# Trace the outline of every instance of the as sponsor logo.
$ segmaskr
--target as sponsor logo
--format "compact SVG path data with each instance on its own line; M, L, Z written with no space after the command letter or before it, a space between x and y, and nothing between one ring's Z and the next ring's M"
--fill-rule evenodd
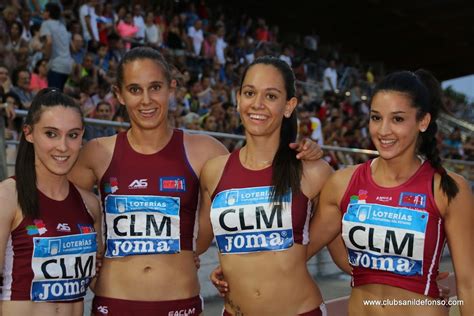
M98 306L97 309L98 312L102 314L106 314L104 315L108 314L109 310L108 312L108 306Z
M135 179L129 184L128 188L131 189L146 189L148 186L147 179Z
M56 228L57 231L62 232L70 232L71 230L71 229L68 223L58 223L57 227Z

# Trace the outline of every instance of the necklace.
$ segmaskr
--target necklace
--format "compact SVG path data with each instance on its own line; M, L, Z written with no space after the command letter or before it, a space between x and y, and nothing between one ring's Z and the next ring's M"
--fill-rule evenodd
M254 162L256 165L256 167L266 167L272 164L273 163L273 159L269 159L271 160L255 160ZM249 165L249 161L248 152L246 148L245 149L244 156L244 160L245 164Z

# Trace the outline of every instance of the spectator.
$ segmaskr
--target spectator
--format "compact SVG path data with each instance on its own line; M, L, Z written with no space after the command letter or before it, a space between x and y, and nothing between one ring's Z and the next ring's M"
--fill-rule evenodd
M34 69L35 65L36 65L37 61L44 58L44 46L43 41L42 41L40 32L41 24L33 24L30 29L32 36L32 37L29 41L28 48L29 46L29 63L28 67L30 70Z
M188 36L190 39L190 47L192 52L197 56L201 55L202 43L203 45L204 38L204 34L202 28L202 21L198 18L194 23L194 25L188 28Z
M258 27L257 27L255 36L258 41L263 42L268 42L269 40L269 34L268 27L265 21L265 19L261 18L260 17L257 21Z
M48 75L47 74L49 87L56 87L62 91L68 77L72 70L73 64L73 60L71 56L69 48L70 36L65 27L59 20L61 15L60 6L54 3L47 3L43 15L44 21L41 26L40 34L45 40L45 57L50 60Z
M17 68L13 73L12 78L13 84L14 84L10 91L16 95L19 99L25 109L29 109L31 102L33 98L33 94L30 89L30 82L31 76L29 71L25 68Z
M26 8L24 8L21 12L21 20L20 18L21 25L23 30L21 36L25 41L29 42L32 38L32 34L30 29L33 25L34 24L32 20L31 19L31 11Z
M202 129L206 131L217 132L218 130L217 118L214 116L210 114L205 116L204 117L201 124L202 128Z
M87 51L85 47L83 38L81 34L77 33L73 34L72 33L72 37L70 46L71 56L76 64L82 64L83 60L84 57Z
M15 117L14 112L12 114L12 111L23 108L19 99L15 94L11 93L6 93L2 99L3 108L8 109L6 113L5 140L10 140L17 141L21 132L22 125L23 121L21 117ZM8 144L6 147L6 160L7 164L14 164L15 162L17 151L17 145L12 144ZM9 166L7 170L8 177L14 174L14 167ZM0 119L4 119L1 116Z
M117 25L117 31L125 43L125 47L127 51L128 50L132 47L132 42L135 42L135 38L138 31L139 31L138 27L133 24L133 17L131 13L127 12L124 19L119 21Z
M225 56L225 50L228 45L225 41L224 38L225 34L225 30L224 26L220 26L217 31L216 52L217 61L221 66L225 65L226 61Z
M128 113L125 106L121 104L115 113L112 119L115 122L124 123L128 123L130 122L129 118ZM125 127L115 127L116 133L124 132L129 128Z
M174 15L172 19L168 29L167 44L172 54L176 56L180 56L184 55L185 41L182 39L185 38L183 29L180 24L180 20L178 15Z
M86 76L81 79L79 84L80 92L80 105L85 117L92 117L96 106L99 102L97 92L97 84L90 76Z
M155 19L154 14L152 11L148 12L146 16L145 35L145 42L149 45L155 48L157 48L161 47L162 43L162 36L161 31L159 27L155 22Z
M83 34L84 39L89 50L93 51L97 48L97 44L99 40L99 33L97 21L97 17L95 7L97 4L97 0L88 0L80 7L79 12L79 16L82 28Z
M48 60L46 59L40 59L36 64L33 72L31 75L30 86L30 90L35 94L40 90L48 87L47 75L48 71Z
M4 93L8 93L10 90L12 86L12 83L9 75L9 71L7 67L3 65L0 64L0 86L3 90Z
M279 58L284 61L291 67L292 67L292 63L291 56L292 55L290 47L286 46L283 49L283 51Z
M323 90L326 91L331 91L336 92L337 88L337 81L338 77L336 69L336 61L332 58L329 63L329 66L324 70L323 81Z
M137 26L137 31L135 35L136 42L140 43L144 43L145 37L145 31L146 27L142 12L142 8L141 8L140 4L135 4L133 8L133 24L136 28Z
M200 118L198 114L193 112L191 112L182 117L183 127L186 129L197 130L201 130L200 123Z
M95 138L116 135L116 129L110 126L96 125L88 124L85 129L84 140L88 141ZM97 119L104 120L111 120L112 116L112 106L107 102L102 101L97 104L93 117Z
M5 49L13 53L14 54L15 64L16 67L27 67L28 63L28 45L27 41L22 38L21 35L23 31L23 28L20 22L16 21L13 21L10 26L9 32L5 46Z

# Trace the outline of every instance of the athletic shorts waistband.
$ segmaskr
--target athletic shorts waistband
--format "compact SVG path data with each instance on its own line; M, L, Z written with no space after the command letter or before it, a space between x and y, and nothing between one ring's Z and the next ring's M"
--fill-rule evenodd
M198 316L203 312L203 301L202 296L198 295L194 297L186 299L162 301L137 301L95 296L92 305L92 315L100 316L104 315L111 316L126 316L130 315L151 316L173 316L177 315Z

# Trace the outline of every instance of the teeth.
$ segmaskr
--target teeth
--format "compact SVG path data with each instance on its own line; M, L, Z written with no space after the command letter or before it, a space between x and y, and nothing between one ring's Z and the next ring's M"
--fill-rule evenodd
M395 140L380 140L381 143L387 145L395 143Z
M251 114L250 113L250 117L251 119L260 120L265 120L267 117L265 115Z
M151 114L155 112L157 110L155 109L151 109L147 110L139 110L140 113L145 114Z
M53 156L54 159L59 161L63 161L67 160L68 157L66 156L67 157L61 156Z

